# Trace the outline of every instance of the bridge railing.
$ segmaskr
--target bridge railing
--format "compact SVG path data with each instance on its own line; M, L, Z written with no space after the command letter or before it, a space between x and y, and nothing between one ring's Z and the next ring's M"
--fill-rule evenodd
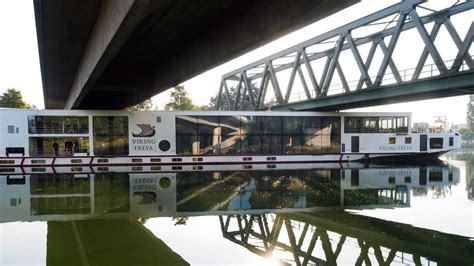
M246 109L262 109L269 105L286 105L295 101L312 100L330 96L375 89L384 86L403 83L431 77L447 75L474 69L474 61L470 52L474 36L474 24L472 20L463 39L459 34L459 30L452 24L452 19L474 9L474 1L458 2L454 5L438 11L425 6L426 0L406 0L296 45L223 75L219 89L217 104L217 109L241 110ZM443 25L446 30L442 42L447 38L455 45L455 58L447 62L442 59L442 54L446 54L446 47L440 44L438 34ZM412 50L411 43L415 38L421 42L419 58L407 58L405 50ZM412 67L399 71L396 63L407 59L415 60ZM429 57L433 63L426 64ZM357 80L348 82L352 77ZM394 54L394 50L403 52Z

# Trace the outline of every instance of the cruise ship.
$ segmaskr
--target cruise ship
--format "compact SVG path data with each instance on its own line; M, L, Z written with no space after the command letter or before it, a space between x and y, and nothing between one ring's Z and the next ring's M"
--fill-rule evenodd
M135 111L34 110L0 109L0 166L69 166L82 165L95 166L150 165L258 164L338 162L405 157L437 157L441 154L460 147L461 137L459 133L413 133L410 127L411 113L358 113L342 112L214 111L178 111L174 112L154 111Z

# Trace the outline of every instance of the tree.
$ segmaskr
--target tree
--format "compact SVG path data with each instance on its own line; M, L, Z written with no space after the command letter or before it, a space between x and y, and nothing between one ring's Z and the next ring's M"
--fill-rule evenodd
M232 106L229 106L228 101L227 103L225 92L222 93L220 107L224 110L232 110L234 106L235 101L237 97L237 88L233 86L229 88L229 97L230 103ZM242 103L242 99L238 99L241 101L240 108L242 110L255 110L256 108L252 104L250 98L249 92L247 91L245 98ZM209 105L209 110L216 110L217 105L218 95L211 97ZM257 101L258 95L258 91L257 84L255 83L251 83L252 88L251 92L255 101ZM241 93L243 93L243 88L241 88Z
M144 101L143 102L127 108L128 111L133 111L148 110L152 110L153 108L153 103L151 99L148 99Z
M13 88L10 88L0 96L0 107L8 108L29 109L36 109L36 106L28 104L24 101L22 97L21 92Z
M472 141L474 138L474 95L470 95L469 100L469 102L467 106L467 129L459 133L461 133L464 140L467 140Z
M165 110L194 110L195 106L194 106L192 101L185 89L184 86L175 86L174 89L171 93L169 102L165 105Z

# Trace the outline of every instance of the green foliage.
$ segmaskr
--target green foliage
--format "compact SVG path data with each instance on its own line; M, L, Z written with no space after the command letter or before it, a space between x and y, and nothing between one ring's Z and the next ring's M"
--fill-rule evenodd
M185 89L184 86L175 86L174 89L171 93L169 102L165 105L165 110L194 110L195 106L194 106L192 101Z
M149 110L153 110L153 103L151 99L148 99L144 101L143 102L133 106L127 108L128 111L134 111Z
M463 140L467 140L472 141L474 138L474 95L471 95L469 99L469 102L467 106L467 125L468 125L467 129L463 130L459 130L462 135Z
M237 92L238 92L236 87L230 87L229 90L229 98L231 106L229 106L229 104L226 98L225 92L223 92L221 100L220 109L225 110L232 110L236 100L237 96ZM247 92L245 98L240 108L242 110L255 110L255 107L252 105L248 91ZM211 97L209 105L209 110L215 110L217 109L217 105L218 95L214 96L216 97ZM258 91L257 84L253 83L251 84L252 88L251 92L253 96L253 97L256 101L258 97ZM243 88L241 92L242 94L243 92ZM242 99L239 100L242 101Z
M0 96L0 107L8 108L29 109L36 109L36 106L27 104L23 99L20 91L17 90L13 88L10 88Z

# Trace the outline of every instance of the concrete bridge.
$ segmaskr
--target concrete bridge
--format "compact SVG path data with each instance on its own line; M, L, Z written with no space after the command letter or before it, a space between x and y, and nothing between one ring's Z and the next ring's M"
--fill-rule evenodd
M269 0L251 1L233 0L219 1L197 0L120 0L34 0L37 33L46 109L119 109L138 103L182 82L296 29L302 27L358 2L345 0L287 0L275 1Z

